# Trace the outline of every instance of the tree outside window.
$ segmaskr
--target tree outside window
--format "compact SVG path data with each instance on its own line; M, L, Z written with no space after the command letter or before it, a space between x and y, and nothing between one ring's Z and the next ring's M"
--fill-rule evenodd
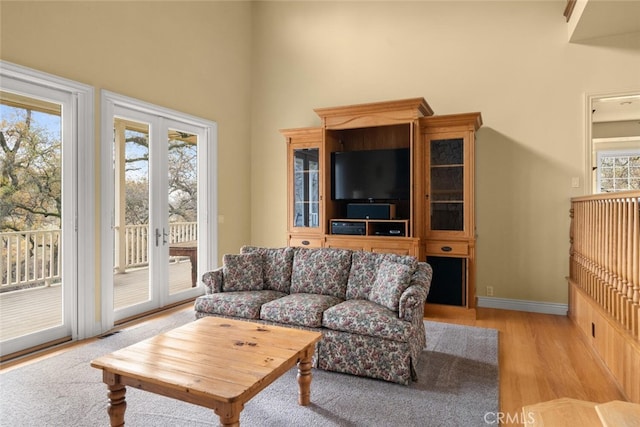
M602 152L598 152L597 180L598 186L598 192L604 193L631 190L640 190L640 150L621 152L612 151Z
M60 229L62 211L61 166L61 114L50 114L32 109L28 106L15 106L1 105L0 142L0 231L15 231Z

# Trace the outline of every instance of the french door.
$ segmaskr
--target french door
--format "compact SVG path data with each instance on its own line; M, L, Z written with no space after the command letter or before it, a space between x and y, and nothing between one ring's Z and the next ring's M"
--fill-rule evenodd
M214 147L210 122L199 123L191 118L176 117L176 113L106 92L103 96L103 120L107 122L109 137L105 139L111 160L107 180L110 229L106 233L109 247L102 249L113 257L104 263L109 273L103 275L103 310L108 314L104 319L106 330L118 321L201 295L202 288L199 284L200 270L211 267L215 261L215 227L205 220L215 211L214 171Z
M0 108L2 127L0 192L2 196L0 223L0 349L3 357L68 340L82 338L91 333L94 314L77 308L92 299L89 277L93 276L89 249L92 245L93 210L79 199L78 193L91 195L94 179L88 173L91 168L79 159L91 158L93 151L92 126L88 125L93 115L93 89L71 81L5 62L0 62Z

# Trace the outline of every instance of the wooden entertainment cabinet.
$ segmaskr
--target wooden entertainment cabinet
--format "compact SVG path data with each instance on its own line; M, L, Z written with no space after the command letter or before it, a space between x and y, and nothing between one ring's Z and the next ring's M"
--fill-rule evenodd
M319 127L287 129L281 130L288 145L288 244L292 246L341 248L412 255L430 263L435 270L428 302L466 308L475 308L475 256L474 165L475 133L482 124L481 113L470 113L436 116L423 97L410 99L346 106L314 109L322 121ZM332 195L332 153L382 149L409 149L410 180L406 198L368 201L379 203L393 203L396 217L383 219L351 218L347 216L348 200L333 200ZM332 234L332 225L334 221L364 223L364 227L358 226L358 232L364 234ZM356 200L364 204L368 200Z

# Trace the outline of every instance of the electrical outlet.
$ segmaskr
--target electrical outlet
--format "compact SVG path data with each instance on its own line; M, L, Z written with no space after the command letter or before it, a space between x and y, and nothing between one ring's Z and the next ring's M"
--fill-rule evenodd
M491 286L487 286L486 289L486 295L489 296L493 296L494 294L494 288Z

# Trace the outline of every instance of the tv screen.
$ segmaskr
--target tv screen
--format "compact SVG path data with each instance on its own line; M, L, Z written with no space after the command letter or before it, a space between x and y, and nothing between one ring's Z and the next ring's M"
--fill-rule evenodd
M408 147L399 149L392 149L338 152L332 153L331 165L332 169L332 200L408 200L410 191L410 155Z

